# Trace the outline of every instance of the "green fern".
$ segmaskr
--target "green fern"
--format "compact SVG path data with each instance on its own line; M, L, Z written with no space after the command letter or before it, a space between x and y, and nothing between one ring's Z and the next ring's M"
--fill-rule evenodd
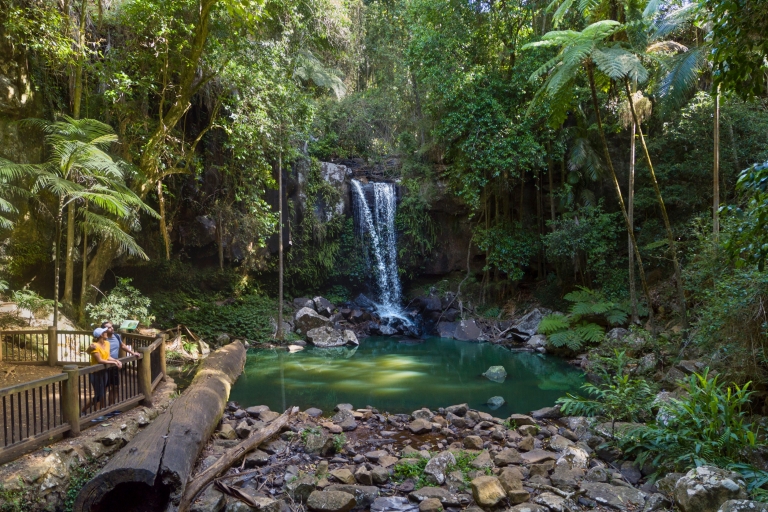
M544 317L539 325L538 331L543 334L549 334L570 328L570 323L567 317L560 313L554 313Z

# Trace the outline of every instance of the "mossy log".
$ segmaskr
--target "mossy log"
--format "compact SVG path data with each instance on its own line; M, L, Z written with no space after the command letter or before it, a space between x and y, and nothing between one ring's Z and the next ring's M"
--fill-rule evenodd
M174 510L178 505L197 458L222 417L231 387L243 370L246 356L245 347L239 342L234 342L212 353L201 364L191 384L170 407L110 460L108 464L90 481L85 485L78 495L74 510L80 512L151 511Z

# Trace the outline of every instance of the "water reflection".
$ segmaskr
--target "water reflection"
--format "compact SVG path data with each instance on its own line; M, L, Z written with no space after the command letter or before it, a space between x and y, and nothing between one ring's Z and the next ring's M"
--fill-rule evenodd
M558 359L530 353L514 353L497 346L434 338L419 344L400 343L393 338L367 338L356 348L308 349L295 353L273 350L251 351L248 355L245 370L233 389L230 397L244 405L264 404L275 410L283 410L292 404L303 408L314 406L330 412L336 403L348 402L358 407L370 405L392 413L410 412L421 407L436 408L466 401L472 408L491 412L486 403L492 396L502 396L507 402L493 413L498 416L527 411L550 405L567 391L576 391L583 381L581 373ZM503 365L509 375L504 383L494 383L480 375L492 365Z

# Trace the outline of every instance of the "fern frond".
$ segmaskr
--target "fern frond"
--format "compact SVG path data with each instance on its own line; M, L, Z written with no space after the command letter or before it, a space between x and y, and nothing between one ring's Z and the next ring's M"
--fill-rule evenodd
M576 327L574 330L579 338L584 341L595 343L601 341L603 338L605 333L603 328L597 324L585 322Z
M566 316L558 313L554 313L545 316L541 321L538 328L538 332L544 334L548 334L570 328L570 322Z
M659 94L664 101L673 107L680 105L685 99L697 82L699 74L703 68L705 60L702 47L695 47L687 52L670 58L667 64L669 71L662 79L659 85Z
M613 325L618 325L626 323L629 315L626 311L619 309L612 309L607 312L605 316L607 321Z

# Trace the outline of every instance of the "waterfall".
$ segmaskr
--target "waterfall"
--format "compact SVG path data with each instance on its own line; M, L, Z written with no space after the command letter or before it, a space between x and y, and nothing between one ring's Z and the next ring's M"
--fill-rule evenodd
M374 183L368 186L373 188L373 205L370 204L361 183L356 180L351 180L355 194L354 213L357 226L360 233L369 233L375 266L375 277L379 295L378 300L379 311L382 317L395 317L402 318L401 295L401 287L398 273L397 258L397 243L395 225L396 203L396 190L394 184L386 183Z

